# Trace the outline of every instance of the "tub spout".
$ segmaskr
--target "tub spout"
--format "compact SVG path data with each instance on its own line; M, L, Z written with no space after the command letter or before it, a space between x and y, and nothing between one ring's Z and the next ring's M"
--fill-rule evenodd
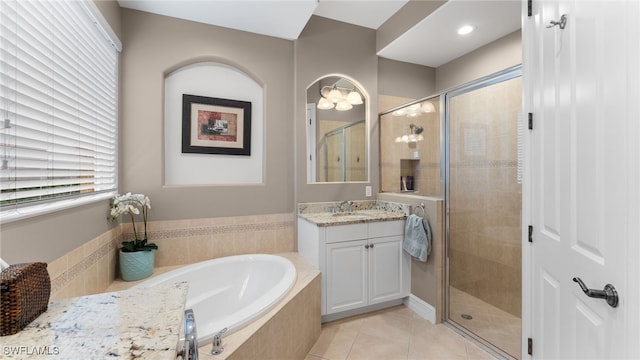
M184 313L184 320L185 332L184 347L177 355L182 358L186 360L198 360L198 350L197 333L195 317L194 313L192 309L187 309Z
M225 328L220 331L214 335L212 346L211 354L213 355L217 355L221 354L224 350L224 349L222 345L222 334L226 332L229 329Z

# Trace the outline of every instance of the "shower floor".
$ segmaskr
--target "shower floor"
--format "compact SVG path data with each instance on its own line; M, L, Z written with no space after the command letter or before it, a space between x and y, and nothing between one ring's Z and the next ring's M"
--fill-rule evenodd
M450 286L450 310L449 319L454 322L464 327L495 346L517 359L521 359L521 318L517 317L460 290ZM467 315L472 316L469 320Z

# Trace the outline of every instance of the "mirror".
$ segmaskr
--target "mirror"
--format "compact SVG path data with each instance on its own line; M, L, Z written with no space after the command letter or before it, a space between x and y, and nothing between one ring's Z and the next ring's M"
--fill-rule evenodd
M357 86L353 81L341 76L328 76L319 80L307 88L307 179L308 183L317 182L349 182L368 181L368 151L366 97L362 89Z

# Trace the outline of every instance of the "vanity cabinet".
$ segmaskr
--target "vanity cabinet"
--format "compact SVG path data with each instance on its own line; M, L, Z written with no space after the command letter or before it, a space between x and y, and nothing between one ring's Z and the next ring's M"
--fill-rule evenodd
M410 267L410 258L402 249L402 244L405 220L393 221L384 221L328 226L317 226L303 219L298 220L298 251L322 271L322 315L328 315L362 308L404 298L409 295Z

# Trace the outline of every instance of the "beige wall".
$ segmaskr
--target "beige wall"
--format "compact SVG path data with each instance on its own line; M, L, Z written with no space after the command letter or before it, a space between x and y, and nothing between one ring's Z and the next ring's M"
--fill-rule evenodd
M436 70L436 91L440 92L449 88L463 84L522 63L522 52L521 31L518 30L478 49L466 55L460 57L440 66Z
M443 277L444 255L445 244L444 243L443 209L444 203L442 199L437 198L412 195L385 193L378 195L378 199L386 201L397 202L411 205L412 212L422 217L421 211L414 211L415 207L421 204L425 205L425 215L428 220L432 234L431 252L425 263L414 259L411 260L411 293L432 306L436 309L436 323L442 322L443 300Z
M435 68L403 62L383 58L379 58L378 65L378 79L379 85L378 94L381 96L391 96L415 99L419 99L433 94L435 90ZM380 112L384 111L381 107Z
M431 0L427 1L421 0L410 0L397 12L380 26L377 32L376 45L376 51L380 50L396 39L443 5L448 0Z
M122 21L124 50L122 56L122 115L120 133L123 154L120 165L122 176L121 191L143 192L151 198L153 206L150 212L151 220L167 220L209 218L213 217L293 212L293 132L292 128L293 70L293 42L284 40L126 9L122 9ZM251 120L264 122L265 131L264 184L258 185L181 186L163 186L163 141L164 77L170 72L182 66L204 60L225 63L240 69L264 86L264 118Z
M120 8L116 0L93 0L97 7L110 25L112 29L115 33L121 40L122 37L121 25L120 14Z
M372 185L374 194L378 188L378 155L377 100L378 86L377 67L378 61L375 51L375 31L367 28L352 25L313 15L295 43L295 95L295 112L294 119L296 148L295 152L296 190L295 188L296 203L305 202L328 201L349 199L354 200L365 199L365 185ZM370 141L369 181L354 183L322 183L308 184L306 176L306 89L317 80L329 74L338 74L345 75L358 82L361 87L368 95L367 104L369 119L369 127L368 132Z

